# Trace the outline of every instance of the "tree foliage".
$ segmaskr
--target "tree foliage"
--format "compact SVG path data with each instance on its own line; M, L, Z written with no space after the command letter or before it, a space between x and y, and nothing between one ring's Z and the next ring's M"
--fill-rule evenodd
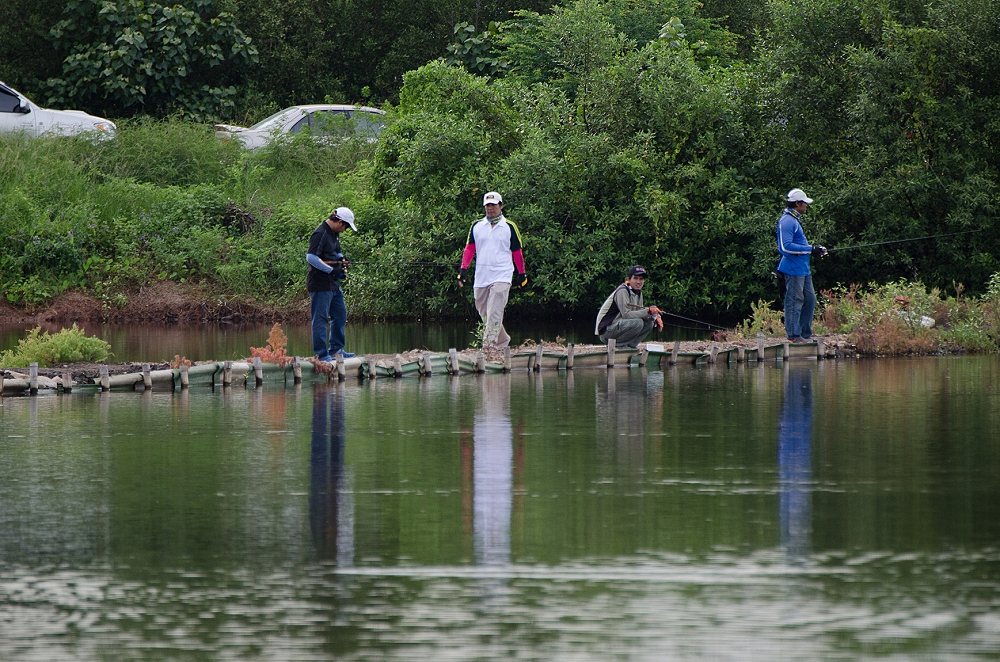
M215 143L160 139L149 151L160 166L141 168L142 159L104 160L112 147L101 147L97 166L105 192L169 184L185 187L183 192L141 189L149 202L138 212L115 193L113 213L91 198L69 211L58 204L69 193L42 185L4 188L7 209L24 215L1 210L6 272L22 278L6 289L23 300L92 279L95 247L112 244L99 229L66 233L89 214L113 219L125 249L113 257L129 273L138 273L127 257L133 249L155 263L154 272L209 279L282 297L301 289L301 243L335 196L356 210L364 231L349 241L358 264L351 304L357 312L394 315L468 312L452 278L470 225L481 213L482 192L501 190L508 215L524 231L526 260L535 287L514 297L514 308L544 314L566 309L591 312L630 263L643 263L651 272L649 298L671 308L741 319L753 301L775 299L769 275L775 265L774 224L788 189L801 186L816 200L804 221L808 238L838 250L814 265L817 286L916 278L932 287L981 289L997 268L1000 238L991 230L997 214L998 186L1000 0L768 0L748 7L725 0L569 0L551 8L496 2L383 3L288 0L286 12L266 0L233 3L237 23L260 48L261 71L239 87L262 104L309 95L372 96L399 100L369 162L370 145L334 150L297 140L255 156L223 152ZM238 237L227 220L227 201L262 220ZM157 243L141 230L185 231L183 241ZM72 275L50 279L36 264ZM164 216L141 224L134 213ZM23 158L0 163L21 170Z
M196 0L188 6L131 0L116 3L103 0L70 0L64 4L63 19L53 26L51 33L57 47L67 53L60 76L47 81L54 103L70 104L76 102L112 115L130 114L145 108L175 112L198 119L218 116L234 106L236 76L248 65L256 61L257 51L228 14L217 11L213 0Z

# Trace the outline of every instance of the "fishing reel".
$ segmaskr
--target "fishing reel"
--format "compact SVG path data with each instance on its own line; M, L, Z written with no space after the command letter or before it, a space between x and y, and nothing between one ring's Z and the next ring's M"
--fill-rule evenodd
M334 256L335 264L331 273L334 279L338 281L343 282L348 279L347 270L346 270L348 262L343 253L337 252Z

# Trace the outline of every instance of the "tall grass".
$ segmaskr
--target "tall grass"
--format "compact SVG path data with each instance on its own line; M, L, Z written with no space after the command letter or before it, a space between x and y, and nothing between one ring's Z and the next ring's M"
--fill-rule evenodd
M347 139L324 145L300 136L254 152L245 151L237 142L216 138L211 127L173 120L157 121L147 119L123 122L115 140L97 143L81 138L26 138L20 135L0 135L0 239L0 289L10 302L25 305L43 304L67 289L82 287L111 300L119 293L147 279L197 280L233 294L250 295L266 302L285 303L301 293L305 244L313 228L335 206L357 199L356 181L346 176L374 152L373 144Z

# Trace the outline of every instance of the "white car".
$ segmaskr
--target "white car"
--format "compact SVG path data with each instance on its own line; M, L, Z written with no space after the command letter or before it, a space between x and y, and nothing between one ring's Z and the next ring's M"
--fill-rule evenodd
M365 106L334 104L314 104L288 107L247 128L223 124L215 125L216 136L238 140L248 149L256 149L264 146L277 137L308 131L311 135L324 138L341 137L359 137L374 142L385 125L382 116L386 113L379 109Z
M47 134L66 135L75 135L92 132L100 139L113 138L117 130L116 124L107 119L91 115L79 110L57 110L42 108L6 84L0 82L0 132L7 133L22 132L30 136L39 136Z

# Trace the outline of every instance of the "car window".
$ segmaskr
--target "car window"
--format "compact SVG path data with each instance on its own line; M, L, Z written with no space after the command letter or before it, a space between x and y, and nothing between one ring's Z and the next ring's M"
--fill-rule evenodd
M287 118L297 112L298 112L296 108L286 108L253 125L250 129L269 131L283 124Z
M350 113L345 110L322 110L313 112L309 115L310 121L310 130L315 135L327 136L328 135L349 135L350 131L349 124Z
M355 133L360 136L364 136L377 137L385 127L384 122L379 114L362 111L354 111L351 116L355 126Z
M0 89L0 112L11 113L16 112L19 106L20 99L15 95L11 94L5 90Z
M305 115L291 126L287 133L298 133L303 129L309 127L310 115Z

